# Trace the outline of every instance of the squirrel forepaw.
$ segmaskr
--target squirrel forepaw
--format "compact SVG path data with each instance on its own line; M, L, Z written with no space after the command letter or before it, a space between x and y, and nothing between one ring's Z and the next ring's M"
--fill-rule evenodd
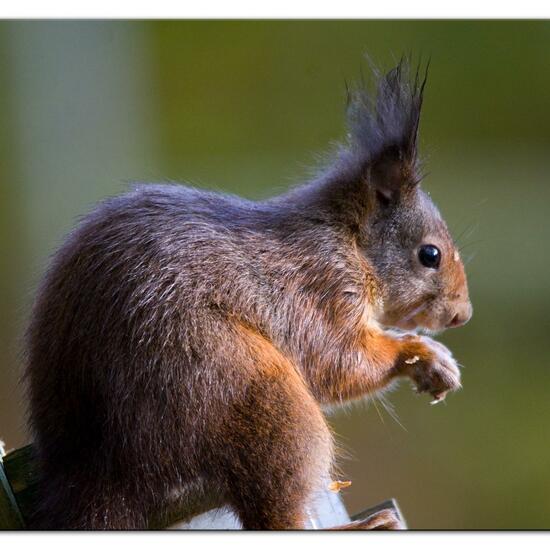
M444 400L448 392L455 391L461 388L461 374L458 365L449 349L442 344L426 336L420 336L418 343L422 345L422 351L419 350L404 360L407 372L413 381L419 393L424 392L430 393L434 399L430 403L435 404Z

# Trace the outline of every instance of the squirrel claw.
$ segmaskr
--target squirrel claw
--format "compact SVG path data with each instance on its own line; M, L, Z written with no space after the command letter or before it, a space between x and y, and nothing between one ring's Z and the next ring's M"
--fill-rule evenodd
M430 402L430 405L434 405L444 401L447 394L447 392L446 391L438 394L433 394L434 399Z

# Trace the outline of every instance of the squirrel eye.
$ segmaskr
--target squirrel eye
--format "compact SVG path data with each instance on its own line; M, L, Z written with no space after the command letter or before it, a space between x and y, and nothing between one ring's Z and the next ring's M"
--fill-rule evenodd
M418 253L418 257L421 264L428 268L436 269L440 266L441 256L440 250L436 246L432 245L424 245L419 248Z

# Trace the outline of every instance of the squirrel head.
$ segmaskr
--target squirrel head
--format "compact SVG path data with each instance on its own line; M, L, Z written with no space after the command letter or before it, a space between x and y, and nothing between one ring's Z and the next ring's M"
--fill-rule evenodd
M377 74L377 92L372 95L363 87L348 93L348 111L349 143L340 150L337 173L344 175L347 205L353 204L358 246L374 273L378 284L380 303L375 312L376 320L383 324L408 330L420 327L433 331L462 325L470 319L472 311L464 268L459 253L443 219L427 193L420 188L421 172L417 152L417 140L420 114L427 71L421 80L418 68L413 78L408 63L403 58L398 66L384 76Z
M417 185L407 186L392 194L389 199L385 196L380 197L380 191L375 185L370 198L371 212L361 231L359 245L376 274L382 299L377 315L377 320L385 325L406 329L421 327L434 331L464 325L472 316L472 307L469 298L465 270L458 251L439 212L427 194Z

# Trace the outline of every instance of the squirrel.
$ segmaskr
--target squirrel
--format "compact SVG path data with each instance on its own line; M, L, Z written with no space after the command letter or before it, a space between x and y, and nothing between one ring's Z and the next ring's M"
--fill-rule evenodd
M176 184L144 184L102 202L78 224L55 254L38 290L26 335L26 368L30 425L39 472L36 512L30 528L143 529L177 503L189 510L188 487L194 487L203 497L233 510L245 529L302 529L313 497L331 477L335 462L335 442L323 411L338 404L372 395L404 377L438 401L460 387L460 370L448 348L424 334L466 324L472 313L464 267L448 228L428 194L421 189L422 170L417 147L420 116L427 73L403 58L387 75L374 71L375 86L358 85L348 90L347 135L324 168L304 184L261 202ZM388 512L344 528L395 527L396 518Z

